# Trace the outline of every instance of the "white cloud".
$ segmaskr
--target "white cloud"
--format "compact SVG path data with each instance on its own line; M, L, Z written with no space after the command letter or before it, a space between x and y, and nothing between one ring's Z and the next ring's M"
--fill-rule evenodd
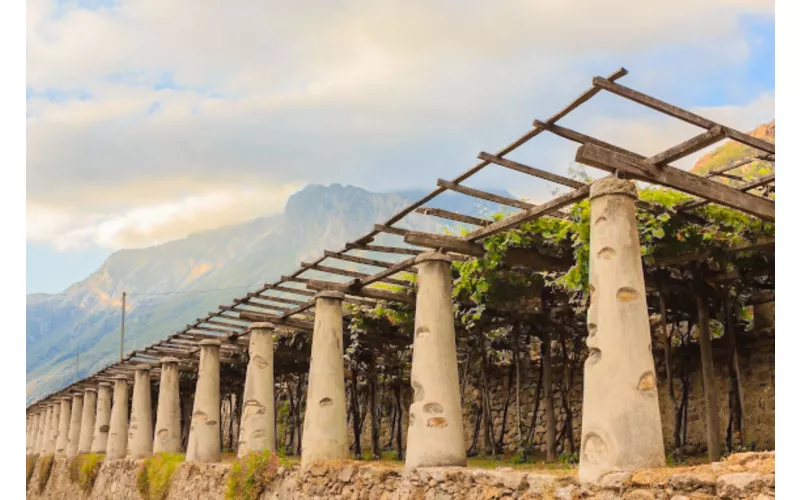
M208 0L131 0L116 7L87 9L72 1L58 7L50 0L31 0L28 4L28 85L35 93L81 91L91 98L54 100L38 97L29 99L27 179L29 239L48 240L63 248L92 242L116 248L183 236L189 232L278 210L291 189L308 182L357 183L375 189L416 187L467 169L478 151L499 147L530 125L532 110L541 110L540 119L585 88L595 67L611 68L664 47L683 47L687 55L679 61L657 61L633 70L643 91L666 84L662 74L740 64L750 54L739 23L742 15L773 15L773 2L756 0L674 0L670 2L513 1L466 4L462 2L319 2L301 7L294 3L239 0L222 4ZM655 143L672 136L646 121L626 129L632 140ZM259 202L240 191L243 183L258 185ZM168 77L175 83L168 88L153 88Z

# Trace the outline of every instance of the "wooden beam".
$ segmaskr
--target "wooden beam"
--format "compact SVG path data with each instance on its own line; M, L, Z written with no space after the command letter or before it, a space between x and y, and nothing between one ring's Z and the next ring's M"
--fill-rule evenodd
M404 238L405 242L413 245L453 252L476 257L481 257L485 254L485 250L482 245L464 240L455 237L437 234L420 232L409 232Z
M284 297L276 297L264 295L261 295L257 293L248 293L247 296L249 298L257 298L265 301L269 301L288 304L295 305L303 304L304 302L299 300L283 298Z
M419 255L422 251L415 249L390 246L386 246L369 244L347 243L344 247L349 250L356 249L375 252L408 255Z
M712 128L684 142L674 146L662 152L647 159L646 162L659 167L688 156L706 147L719 141L725 137L725 130L720 126L717 125Z
M767 141L762 140L722 125L673 105L600 77L594 77L593 85L655 110L708 130L718 126L722 128L726 136L739 142L749 146L771 154L775 154L775 146Z
M276 316L266 314L247 311L240 311L239 316L242 320L254 322L271 322L277 325L285 326L308 331L313 331L314 323L292 318L283 318Z
M745 192L749 190L764 186L765 185L774 182L775 178L774 172L753 180L743 185L733 188L738 191ZM681 211L692 210L711 202L708 200L695 200L683 204L676 207L676 210Z
M485 226L491 223L492 221L476 217L465 215L442 209L422 207L415 210L415 212L425 215L433 216L441 218L478 226Z
M373 283L382 282L393 284L399 283L403 286L410 286L411 283L404 281L391 279L389 277L401 271L407 270L414 265L416 257L401 261L395 264L391 267L378 273L365 277L356 279L347 284L350 286L359 287L364 287Z
M660 168L649 164L637 158L603 148L593 144L585 144L578 149L575 161L611 172L622 171L649 182L660 184L683 191L744 212L769 221L775 221L775 209L774 202L746 193L742 192L730 187L667 165Z
M740 161L732 162L727 165L712 170L707 173L703 176L708 178L720 175L727 171L735 169L761 159L759 156L755 156L744 159Z
M409 229L398 228L388 225L374 224L374 231L403 236Z
M554 212L588 197L590 184L587 184L571 192L557 197L541 205L527 209L512 215L483 228L480 228L472 232L463 238L466 241L476 241L509 229L515 226Z
M242 302L243 305L247 305L261 309L273 310L283 312L291 310L291 308L274 305L255 302L249 299Z
M296 288L276 285L270 287L271 290L300 295L307 296L312 296L313 293L303 289Z
M322 272L361 279L367 279L372 276L366 273L365 273L327 266L318 265L314 265L310 263L302 263L299 265L303 268L316 270ZM382 277L376 281L381 281L398 286L409 286L409 282L405 281L381 276Z
M438 179L436 184L440 187L469 196L504 205L523 209L532 207L532 204L502 196L490 193L476 189L467 187L448 181L442 179Z
M388 262L357 256L333 252L325 251L325 256L335 259L361 264L384 268L389 268L396 263L394 262Z
M522 164L506 158L502 158L482 151L478 156L480 159L534 176L540 178L563 185L574 188L578 188L586 183L578 181L542 170Z
M336 283L318 280L313 280L308 283L308 287L315 290L335 290L346 294L360 296L378 300L382 300L394 302L401 302L409 304L415 304L415 298L413 295L365 287L351 287L346 284Z

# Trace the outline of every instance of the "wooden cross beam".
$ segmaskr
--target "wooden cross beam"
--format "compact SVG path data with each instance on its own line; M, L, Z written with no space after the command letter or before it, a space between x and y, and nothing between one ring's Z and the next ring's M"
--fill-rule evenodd
M719 141L725 137L725 130L720 126L717 125L707 131L684 142L668 149L654 156L647 159L646 162L655 166L659 167L663 166L692 154Z
M376 252L409 255L419 255L422 251L415 249L390 246L385 246L368 244L349 243L345 245L346 250L355 249Z
M307 285L309 288L317 290L335 290L346 294L359 296L373 299L407 303L408 304L415 304L415 299L413 295L365 287L356 288L343 284L317 280L310 280Z
M491 223L491 220L484 219L461 214L442 209L422 207L415 210L415 212L424 215L433 216L473 225L481 226L485 226Z
M725 135L741 143L771 154L775 154L775 146L767 141L759 139L733 129L729 128L673 105L600 77L594 77L593 85L655 110L708 130L719 127L723 130Z
M667 165L656 167L636 157L607 149L594 144L585 144L578 149L576 156L576 161L591 166L612 172L621 171L643 180L671 187L744 212L769 221L775 221L775 209L774 202L735 189L720 183L698 176L677 168Z

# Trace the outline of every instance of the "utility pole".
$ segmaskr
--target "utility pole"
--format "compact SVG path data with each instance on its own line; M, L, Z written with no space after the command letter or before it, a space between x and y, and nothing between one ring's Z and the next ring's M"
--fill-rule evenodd
M120 352L120 363L123 359L124 353L124 343L125 321L126 291L123 291L122 296L122 304L121 325L121 329Z

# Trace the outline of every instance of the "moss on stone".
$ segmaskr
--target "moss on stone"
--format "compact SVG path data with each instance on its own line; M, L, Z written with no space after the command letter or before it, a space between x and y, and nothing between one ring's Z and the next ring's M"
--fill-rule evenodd
M185 454L164 453L160 453L146 459L142 460L137 471L137 489L144 500L162 500L166 498L168 493L171 479L176 469L185 459Z
M267 449L260 452L253 452L239 459L234 462L228 477L226 495L227 500L257 500L266 487L276 476L279 463L278 456Z

